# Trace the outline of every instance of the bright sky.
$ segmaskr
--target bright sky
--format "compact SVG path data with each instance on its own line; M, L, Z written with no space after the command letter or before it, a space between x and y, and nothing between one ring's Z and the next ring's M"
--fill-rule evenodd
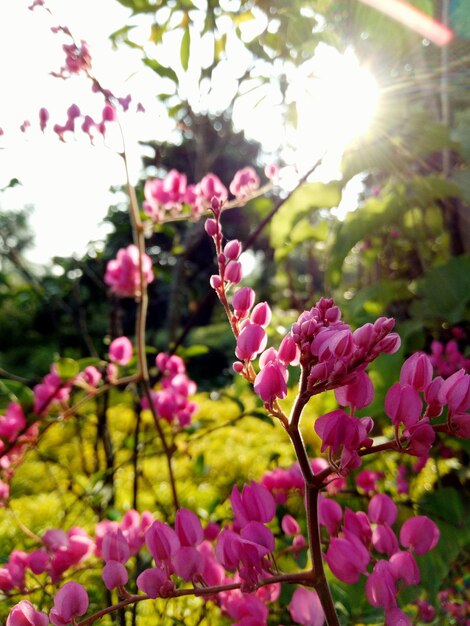
M124 96L131 92L134 98L144 103L148 113L145 117L134 112L124 115L133 177L137 176L140 165L136 141L153 137L166 138L171 130L158 113L154 96L142 83L146 74L137 54L129 50L114 52L107 36L123 25L129 12L114 0L99 0L99 14L96 0L52 0L49 4L54 10L54 20L42 8L28 11L29 0L16 0L0 4L0 83L3 87L0 102L0 126L4 132L0 142L0 187L4 187L12 177L18 178L22 185L6 192L0 198L0 206L4 209L16 209L28 204L35 205L31 221L37 246L29 256L32 261L45 262L53 256L84 252L87 242L98 237L104 231L98 226L113 199L108 187L124 183L123 164L114 151L99 142L94 146L77 132L75 138L69 134L66 143L61 143L50 128L42 135L38 125L38 110L43 106L50 110L52 122L65 123L67 108L75 101L84 112L99 118L103 100L91 93L89 81L78 77L65 81L50 76L49 72L59 70L65 58L60 46L67 42L63 36L52 34L50 26L66 23L77 38L83 38L89 43L96 75L117 94ZM19 129L24 120L31 120L31 128L23 135ZM131 77L139 69L139 75Z
M18 209L28 204L35 205L31 223L37 246L28 256L33 262L46 263L54 255L83 254L88 241L98 238L105 232L99 225L114 198L108 187L124 183L123 165L115 151L121 147L117 136L108 138L106 146L99 142L94 147L79 132L62 144L49 128L43 136L38 127L38 110L43 106L50 110L52 122L65 123L67 108L75 101L85 113L99 118L103 100L90 92L89 82L84 78L75 77L65 81L50 76L48 72L60 70L64 57L61 47L65 41L63 36L51 33L50 26L68 25L76 38L86 40L91 51L94 74L117 95L132 94L134 107L121 118L125 133L132 178L136 181L140 168L138 140L169 139L173 130L172 123L166 120L155 97L156 89L155 75L141 64L139 53L124 47L117 51L113 51L107 36L124 25L130 12L113 0L46 0L54 15L53 19L40 7L31 12L27 8L32 0L17 0L0 4L0 83L3 87L0 103L0 126L5 134L0 140L0 189L16 176L23 184L0 195L0 208ZM314 163L327 148L328 152L321 176L326 179L338 176L338 163L346 141L366 127L377 104L377 87L370 75L359 67L352 53L341 56L331 48L324 47L299 70L292 69L288 98L298 103L298 131L286 132L281 122L278 91L275 83L265 88L263 105L255 106L260 92L242 97L233 117L236 125L244 127L248 135L262 142L267 150L274 150L287 141L292 145L283 155L301 170ZM248 61L244 47L229 38L228 45L230 60L220 69L215 92L211 99L204 92L196 92L191 64L181 88L190 94L195 108L206 109L209 105L223 111L226 106L224 100L234 87L233 75L242 74ZM206 53L204 42L192 35L191 57L200 61ZM25 120L31 120L31 128L24 134L18 129ZM147 113L135 113L135 106L138 101L143 103ZM179 57L179 41L170 41L168 46L174 45ZM357 185L348 201L354 203ZM251 24L252 36L256 34L256 24ZM142 31L142 42L146 41L147 31Z

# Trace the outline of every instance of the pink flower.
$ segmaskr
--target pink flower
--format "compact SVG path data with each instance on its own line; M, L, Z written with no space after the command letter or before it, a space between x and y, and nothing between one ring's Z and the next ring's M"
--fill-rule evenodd
M370 470L363 470L357 474L356 478L356 482L357 486L364 490L367 494L371 494L378 491L377 481L384 478L384 474L382 472L378 472Z
M225 257L229 260L237 260L240 255L242 251L242 244L237 240L228 241L224 248L224 253Z
M391 570L394 576L398 580L402 580L407 585L417 585L420 581L420 574L418 566L415 559L411 553L407 551L398 551L391 556L390 561Z
M356 451L362 446L369 445L371 441L368 437L368 433L372 426L368 418L359 419L346 414L343 410L339 409L321 416L317 419L314 426L316 432L322 440L322 444L321 451L324 452L329 446L335 456L343 445L349 451Z
M56 626L65 626L71 622L74 618L82 615L87 611L89 602L87 593L83 586L72 581L65 584L56 594L54 598L54 606L50 612L49 617L50 621Z
M222 203L226 201L228 194L226 188L220 180L215 174L209 173L201 180L198 186L198 190L200 195L207 203L211 202L213 197L217 198Z
M196 548L191 546L182 546L175 554L173 558L174 569L176 574L182 578L187 582L193 581L196 577L201 577L204 569L204 558Z
M174 591L174 583L169 579L167 574L161 568L151 568L143 571L138 577L136 583L138 588L150 597L154 599L158 597L168 597Z
M119 528L110 528L104 536L102 544L102 556L105 561L116 561L123 564L130 558L130 552L128 543L121 529Z
M388 391L385 398L385 410L387 414L391 419L393 424L397 426L402 423L409 427L417 423L421 415L423 404L418 392L414 388L407 384L403 385L399 383L395 383Z
M376 551L380 553L384 553L390 556L397 552L399 550L398 541L392 529L388 524L384 523L385 524L377 524L377 525L372 534L372 543Z
M398 511L397 507L391 498L384 494L377 494L369 501L368 512L368 516L371 521L381 524L385 523L391 526L393 525L396 519Z
M120 562L112 560L108 560L102 571L102 578L105 585L108 590L116 589L114 588L121 587L128 583L128 574L127 570L124 565Z
M417 555L421 555L425 554L436 546L439 540L440 534L438 527L432 520L425 516L417 516L406 520L400 531L400 543L405 547L411 547Z
M452 416L450 420L453 431L457 437L464 438L470 438L470 413L459 413Z
M253 324L258 324L264 327L268 326L271 320L272 314L271 310L267 302L261 302L255 306L251 314L250 319Z
M434 429L429 424L426 418L414 425L403 431L403 436L407 438L406 447L405 451L409 454L420 457L427 456L431 447L435 440L436 435Z
M237 344L235 352L237 358L243 361L255 359L257 355L265 349L267 341L266 331L259 324L247 324L241 331L237 339Z
M323 626L325 622L324 614L320 600L315 590L308 590L302 587L298 587L294 592L289 606L289 610L291 617L294 621L302 626Z
M353 534L348 532L344 538L332 538L328 549L325 558L333 574L340 580L348 584L354 584L358 582L361 574L365 574L367 566L370 560L370 556L369 552L358 538Z
M253 306L255 299L255 294L254 290L248 287L242 287L235 293L232 299L232 305L235 312L238 318L242 318L246 316Z
M176 552L181 546L179 538L173 529L160 521L155 521L147 530L145 534L145 542L157 565L162 564L166 564L169 571L171 570L171 559Z
M103 121L114 121L117 119L117 115L116 110L111 104L107 103L106 103L103 109L102 116Z
M281 527L284 533L288 536L298 535L300 532L300 528L296 520L291 516L291 515L287 514L283 516L281 523Z
M49 621L46 614L36 610L34 606L28 600L22 600L11 609L6 621L6 626L48 626Z
M241 281L243 276L241 263L237 261L230 261L225 268L223 279L232 283L237 284Z
M366 372L360 371L355 376L354 380L346 386L335 388L335 396L339 405L343 407L350 406L353 410L357 409L361 409L367 406L372 402L374 395L374 388L372 382Z
M288 373L286 367L277 358L269 361L265 364L257 375L254 382L254 391L265 403L270 404L277 398L285 398L287 394L287 381Z
M232 507L238 527L242 528L247 525L250 521L257 521L263 523L267 523L271 521L275 515L276 505L273 497L267 489L255 481L251 481L250 485L244 485L241 494L235 484L233 488L230 497Z
M127 248L123 248L118 251L116 259L109 261L107 265L104 281L111 289L115 294L121 297L134 297L140 294L139 253L137 246L131 244ZM154 278L151 259L144 253L142 257L143 283L143 288L155 279Z
M365 589L367 598L370 604L375 607L382 607L389 609L396 607L397 603L396 596L398 592L395 579L392 573L391 568L389 563L385 561L377 561L372 572L367 579Z
M467 411L470 407L470 375L466 374L464 370L460 369L442 383L438 395L439 401L443 404L447 404L449 408L449 414L461 413Z
M298 365L300 358L300 351L292 336L289 334L283 338L279 347L278 354L278 359L286 365L292 364L293 365Z
M319 520L320 524L326 527L327 531L330 536L336 535L340 523L342 518L342 508L337 502L329 498L325 498L321 497L319 501Z
M254 169L248 166L236 172L232 181L229 187L231 193L238 199L242 199L248 196L259 187L259 178Z
M357 536L366 547L370 544L372 537L372 529L367 515L362 511L354 512L347 507L344 516L343 530L347 531Z
M27 424L21 405L12 401L7 408L4 416L0 415L0 437L8 440L12 442L15 440L19 432L25 428Z
M417 391L423 391L431 383L433 371L432 364L427 354L421 352L417 352L407 359L401 368L400 379L400 383L403 385L409 384Z
M39 109L39 115L40 125L41 131L45 132L44 131L47 125L47 123L49 119L49 113L47 109L43 107Z
M386 610L385 617L385 626L412 626L413 624L412 620L402 611L398 608L394 608Z
M182 508L176 512L175 529L181 544L181 546L191 546L193 547L198 545L203 541L204 535L201 523L197 515L188 509Z
M133 347L131 342L126 336L122 336L117 338L112 341L109 347L109 356L111 361L120 365L124 366L128 364L132 358L133 354Z

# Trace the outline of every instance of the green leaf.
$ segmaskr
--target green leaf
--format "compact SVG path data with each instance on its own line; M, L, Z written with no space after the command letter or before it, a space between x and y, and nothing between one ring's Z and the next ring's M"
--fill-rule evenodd
M427 319L445 320L451 323L457 323L464 318L466 305L470 302L470 254L453 258L446 264L430 269L424 277L417 282L416 290L419 301L413 304L412 310L415 315Z
M273 218L270 231L271 244L274 248L278 248L286 243L286 239L289 235L297 222L308 214L311 214L321 208L331 208L337 206L341 200L340 183L334 181L328 184L322 183L305 183L293 192L289 199L285 202Z
M253 417L257 419L274 427L275 426L275 422L274 421L270 416L265 413L261 411L251 411L249 414L250 417Z
M176 83L178 82L178 78L176 72L172 69L168 67L164 66L154 59L144 58L143 61L145 65L146 65L160 76L163 77L168 78Z
M190 51L190 29L188 24L184 29L180 50L180 58L183 69L186 71L188 70Z
M409 288L409 284L407 280L382 279L357 291L353 298L347 304L348 316L348 320L356 325L361 325L365 323L374 321L378 316L385 315L390 304L393 302L410 300L413 296Z
M206 345L196 344L188 347L181 347L177 350L176 354L185 360L189 359L193 357L200 356L208 353L209 349Z
M33 406L34 400L34 395L31 389L19 382L6 379L0 379L0 408L3 409L7 407L11 402L17 402L27 411Z
M77 361L79 368L80 371L83 371L86 367L91 366L102 366L106 365L106 361L104 361L101 359L97 357L85 357L87 358L78 359Z
M76 376L79 373L80 369L79 363L73 359L64 357L55 362L57 373L61 379L65 380L69 380Z
M380 197L368 199L363 206L348 214L344 221L338 223L332 247L330 252L331 258L328 270L330 280L333 286L337 286L340 282L342 266L347 255L357 243L370 235L375 234L381 227L394 221L405 209L405 205L401 198L395 193L384 193Z
M238 407L242 414L245 410L245 406L241 399L238 397L231 394L225 392L221 392L221 397L224 397L230 400L235 403Z
M196 476L203 476L207 474L208 473L208 469L206 465L205 464L205 460L204 453L200 453L196 458L194 462L194 472Z

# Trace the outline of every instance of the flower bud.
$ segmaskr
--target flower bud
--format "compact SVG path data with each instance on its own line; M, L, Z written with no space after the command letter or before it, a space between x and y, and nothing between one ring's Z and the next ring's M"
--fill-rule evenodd
M270 323L272 315L271 310L269 306L266 302L262 302L255 306L250 317L251 321L255 324L259 324L261 326L266 326Z
M224 275L224 279L238 285L242 278L242 268L241 264L237 261L230 261L226 267Z
M254 290L248 287L243 287L234 294L232 301L232 305L239 318L242 317L252 308L255 298L255 294Z
M222 281L219 275L212 275L210 279L210 285L216 290L220 288L222 284Z
M227 259L232 260L236 260L240 255L242 251L242 244L237 240L231 240L225 245L224 249L224 253Z
M121 562L110 560L105 565L102 572L102 578L105 585L108 590L111 590L125 585L128 581L128 573L126 568Z
M208 218L205 223L204 227L207 234L212 237L216 236L220 230L220 228L216 220L212 218Z

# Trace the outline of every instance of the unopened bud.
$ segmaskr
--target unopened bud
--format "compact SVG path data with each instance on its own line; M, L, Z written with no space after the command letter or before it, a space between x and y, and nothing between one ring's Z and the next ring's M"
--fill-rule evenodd
M234 371L239 374L241 374L244 368L244 364L243 363L239 361L235 361L232 366Z
M214 214L216 215L220 212L221 204L220 200L215 196L213 196L211 200L211 208Z
M219 275L212 275L210 279L210 285L216 290L220 288L222 284L222 281Z
M266 326L270 323L272 315L271 310L269 306L266 302L262 302L255 306L252 313L250 318L252 322L261 326Z
M224 278L228 281L237 284L241 281L242 277L242 269L241 264L237 261L230 261L225 270Z
M242 249L241 243L237 240L231 240L225 245L224 249L224 253L227 258L231 260L236 260L240 256Z
M212 218L210 218L206 220L204 227L207 234L212 237L216 236L219 231L219 229L218 224L216 220Z

